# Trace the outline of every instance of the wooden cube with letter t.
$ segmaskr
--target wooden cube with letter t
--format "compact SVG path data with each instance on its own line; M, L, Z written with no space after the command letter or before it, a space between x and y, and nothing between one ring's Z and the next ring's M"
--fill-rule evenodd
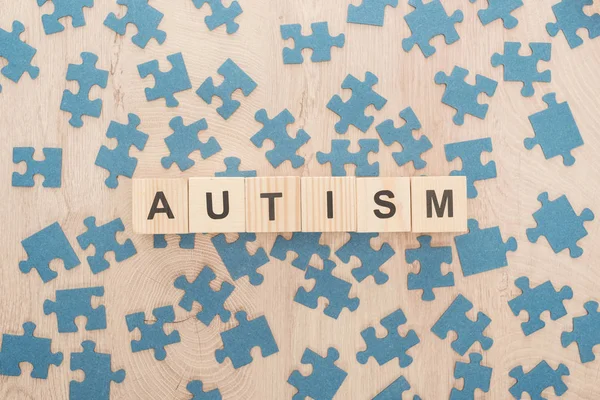
M404 177L375 177L371 178L357 178L357 232L407 232L411 230L410 182L410 178Z
M302 177L302 232L349 232L356 231L356 177L322 177L308 178Z
M190 232L194 233L231 232L245 232L245 189L244 178L218 178L207 177L203 178L189 178L189 198Z
M412 231L420 233L451 232L467 232L467 202L466 177L462 176L453 177L411 177L411 185Z
M260 177L245 179L246 199L246 232L296 232L301 231L301 186L300 177Z
M132 214L134 232L143 234L162 233L188 233L188 184L187 179L134 179L132 185Z

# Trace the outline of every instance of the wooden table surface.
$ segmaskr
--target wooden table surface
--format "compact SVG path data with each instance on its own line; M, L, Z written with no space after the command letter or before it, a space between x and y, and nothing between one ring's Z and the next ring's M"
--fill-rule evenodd
M429 330L459 292L475 304L470 316L481 310L493 320L485 333L494 339L494 346L483 354L483 363L493 368L490 391L476 398L507 399L514 380L507 373L520 364L527 371L546 359L554 369L563 362L571 372L563 379L569 388L563 399L600 399L600 360L581 364L576 345L561 347L560 333L572 328L572 317L584 314L583 303L599 299L600 169L598 127L600 123L600 40L591 41L583 30L584 45L570 50L562 33L551 39L544 25L554 20L551 0L530 1L512 14L520 20L516 29L505 30L499 20L483 28L475 13L486 4L455 0L443 2L448 13L461 8L465 20L456 26L461 40L448 46L440 36L432 41L438 52L427 60L417 48L406 54L400 41L411 34L403 16L412 10L404 0L395 9L387 7L383 28L346 23L348 0L316 1L241 0L240 31L229 36L222 27L210 32L203 21L209 8L196 9L190 1L153 0L149 3L166 14L160 28L168 33L163 46L152 40L143 51L131 42L134 26L121 38L102 24L107 13L126 11L114 1L96 1L94 8L85 10L86 26L55 34L45 36L40 17L53 9L50 3L40 8L32 1L0 0L0 27L9 30L15 18L26 26L23 38L39 50L33 61L41 70L36 81L25 76L17 85L0 76L1 191L3 202L0 262L0 331L19 335L26 320L36 322L38 336L52 338L52 350L64 352L65 360L59 368L52 366L47 380L29 378L31 365L23 364L21 377L0 376L0 399L67 399L70 381L84 379L82 371L70 372L69 357L85 339L97 342L97 350L112 354L113 369L126 369L125 382L111 385L113 399L189 399L186 383L201 378L206 389L219 388L224 399L289 399L297 390L286 382L292 370L311 371L299 362L306 347L324 355L330 345L340 350L339 366L349 373L336 399L369 399L402 374L415 392L425 399L446 399L451 389L462 384L453 377L455 361L466 361L449 347L454 334L442 341ZM415 111L433 148L424 155L428 167L417 172L411 165L397 167L390 154L400 146L383 146L368 159L379 162L381 176L444 175L460 167L460 161L446 162L443 144L492 136L493 152L482 157L496 162L498 178L478 183L479 197L468 202L469 217L478 219L482 227L500 226L504 238L516 237L519 250L508 254L509 267L463 278L452 234L433 234L434 245L453 245L454 287L436 290L436 301L422 302L420 291L407 291L407 274L419 267L405 263L404 250L419 246L415 234L381 234L381 239L391 244L397 254L382 268L391 278L381 287L370 278L359 284L350 274L358 259L346 265L332 255L337 265L334 274L353 283L351 295L361 298L356 312L343 311L337 320L323 315L324 300L315 311L292 301L298 287L312 285L290 262L273 259L260 269L265 278L261 286L251 286L246 277L235 282L236 289L226 305L231 311L246 310L251 318L266 315L280 351L266 359L254 348L254 362L235 371L229 360L220 365L213 354L222 344L219 333L235 325L216 320L206 328L189 313L177 305L183 293L172 285L180 274L192 279L207 264L215 270L219 281L233 282L206 234L196 236L195 250L180 249L172 237L166 249L153 249L152 237L131 233L131 180L121 178L117 190L105 187L107 172L93 164L101 145L115 146L105 135L110 120L126 123L128 112L139 115L149 139L144 152L130 151L139 161L134 177L176 177L209 176L224 169L223 159L232 155L242 159L242 169L257 169L259 176L328 176L331 168L316 161L316 151L329 151L331 139L350 139L355 150L359 138L378 138L374 125L390 118L400 125L399 111L409 106ZM590 234L578 243L585 249L581 258L571 258L566 250L556 255L543 237L536 244L528 242L525 230L536 225L532 215L540 206L536 196L548 190L551 200L566 193L577 214L587 207L596 212L596 220L584 225ZM541 96L556 91L558 102L568 101L586 144L575 150L576 164L565 168L560 157L546 160L539 147L526 151L523 140L534 135L527 116L546 108ZM108 325L107 330L85 331L83 318L76 333L58 333L56 315L44 316L43 301L54 298L56 289L104 285ZM571 286L574 299L564 302L569 315L554 322L545 314L546 328L525 338L520 326L528 315L513 316L506 302L520 293L513 280L527 275L535 286L551 278L555 287ZM289 132L304 128L313 138L298 152L307 159L304 166L294 170L288 162L274 170L263 155L272 144L256 149L248 139L263 126L253 119L256 111L264 107L271 116L287 108L297 118ZM521 84L502 80L502 68L491 67L490 55L503 51L504 41L529 42L552 42L552 60L539 66L552 70L552 83L536 84L534 97L521 97ZM453 109L441 103L444 87L433 83L436 71L450 72L455 64L468 69L470 84L478 73L500 82L493 98L479 97L491 106L484 121L467 116L463 127L452 124ZM99 55L98 67L110 71L107 89L93 88L90 97L104 100L100 119L86 118L80 130L69 126L70 115L59 110L63 89L77 90L77 83L65 81L68 63L80 64L83 50ZM22 274L17 263L27 258L20 241L58 220L83 263L67 272L57 260L51 264L59 277L44 285L36 272ZM369 326L377 326L377 335L386 335L378 320L401 307L409 320L399 331L416 330L421 342L409 351L415 362L402 369L395 360L380 367L373 358L365 365L358 364L355 354L366 346L359 333ZM348 100L350 92L340 88L347 73L362 79L368 70L380 78L375 90L389 100L382 110L367 109L376 121L365 134L352 127L344 137L333 130L339 117L325 107L335 93ZM283 42L279 30L280 24L301 23L308 34L309 23L328 20L331 33L346 33L344 49L333 48L331 62L284 65L282 59ZM223 151L203 161L194 153L195 166L181 174L177 166L165 171L159 160L168 153L164 138L171 133L169 120L180 115L187 124L205 117L210 129L201 135L217 137ZM118 264L109 253L110 269L94 276L85 259L95 251L80 249L75 238L86 230L82 220L94 215L101 224L121 217L127 229L118 240L133 239L138 255ZM174 304L177 321L166 329L178 329L182 342L167 347L167 359L157 362L150 351L131 353L130 341L139 335L128 331L124 315ZM12 163L13 146L63 147L63 181L61 189L44 189L37 177L35 188L11 188L11 172L25 169ZM259 84L249 98L236 93L242 107L227 121L216 113L220 99L207 106L194 92L209 75L221 82L216 69L230 57ZM140 79L136 65L158 58L162 70L170 68L165 56L182 51L194 89L177 94L180 106L168 109L163 100L147 102L143 88L153 87L153 79ZM349 238L347 234L324 234L323 240L334 252ZM276 234L260 234L250 247L271 250ZM599 2L585 12L600 12ZM543 393L553 399L551 388Z

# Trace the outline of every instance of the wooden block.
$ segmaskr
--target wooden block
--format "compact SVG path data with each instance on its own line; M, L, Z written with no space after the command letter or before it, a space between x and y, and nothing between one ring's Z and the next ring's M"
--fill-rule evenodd
M218 178L207 177L203 178L189 178L189 194L190 232L195 233L226 232L245 232L245 191L244 178Z
M356 177L324 177L306 178L302 177L302 232L349 232L356 231Z
M134 179L132 185L132 207L133 229L135 233L148 234L165 234L188 233L188 186L187 179Z
M409 232L411 229L411 215L410 178L406 177L374 177L372 178L357 178L356 182L357 190L357 232Z
M246 202L246 232L296 232L301 231L301 184L300 177L258 177L258 178L245 178Z
M467 232L467 204L466 177L460 176L454 177L411 177L411 185L412 231L421 233L448 232Z

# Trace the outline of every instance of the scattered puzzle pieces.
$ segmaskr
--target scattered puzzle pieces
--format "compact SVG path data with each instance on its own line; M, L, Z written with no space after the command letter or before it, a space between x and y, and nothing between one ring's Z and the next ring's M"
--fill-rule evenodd
M520 94L525 97L531 97L534 93L533 82L551 82L551 70L546 70L542 72L538 72L537 65L538 61L550 61L551 57L551 43L529 43L532 55L524 56L518 54L521 47L521 43L517 42L504 42L504 54L495 53L491 59L492 66L496 67L503 64L504 81L523 82L523 87Z
M407 263L411 264L418 260L420 269L418 274L412 273L408 273L408 290L416 290L423 289L421 300L428 301L432 301L435 299L434 288L447 287L451 287L455 285L453 272L449 272L444 275L440 272L442 263L448 264L452 264L452 250L451 246L432 247L431 244L432 237L428 235L423 235L416 237L420 244L419 248L405 250L405 259Z
M175 320L175 314L172 306L165 306L153 309L153 314L156 319L153 323L148 323L144 312L140 312L132 314L126 315L126 321L128 329L131 333L135 329L139 329L141 336L141 340L131 340L131 346L132 352L137 352L145 350L153 349L154 353L155 359L161 361L166 358L166 353L165 346L180 342L180 336L178 330L173 330L168 336L164 330L164 323L173 323Z
M215 290L211 288L210 284L217 276L210 267L205 266L195 279L190 283L184 275L180 276L175 280L174 285L177 289L183 290L185 293L178 305L187 311L191 311L194 302L198 303L202 306L202 310L196 314L197 319L208 327L213 320L218 314L222 322L228 322L230 317L230 312L224 308L224 304L233 291L235 286L227 282L222 282L221 286L219 290Z
M14 21L12 25L12 33L0 28L0 57L6 59L7 63L0 71L5 77L16 83L20 80L24 73L27 73L32 79L36 79L39 74L39 68L32 65L31 63L37 51L37 50L20 39L20 35L25 31L24 25L18 21ZM2 87L0 84L0 92L2 92Z
M299 391L293 396L293 400L303 400L309 397L314 400L332 400L348 375L347 373L335 364L339 357L339 353L335 348L331 347L327 351L327 356L323 357L308 348L306 348L301 359L301 364L312 364L312 373L307 376L302 375L298 370L294 370L289 377L287 382Z
M191 400L222 400L221 394L217 388L206 393L203 389L203 382L199 380L195 380L188 383L186 388L193 396Z
M480 93L484 93L489 97L493 96L497 86L497 82L484 76L476 74L476 84L472 85L465 82L465 79L470 71L455 65L450 76L441 71L436 74L434 79L436 84L446 84L446 88L441 102L457 110L453 118L453 122L457 125L463 125L464 121L464 116L468 114L484 120L488 110L488 104L480 104L477 99Z
M469 232L461 235L455 236L455 243L462 270L465 277L484 272L504 267L508 265L507 252L513 252L517 250L518 244L515 238L510 236L506 242L503 241L499 227L493 227L480 229L478 221L474 219L468 219L468 226Z
M266 152L266 158L275 169L285 161L290 161L293 168L298 168L304 164L305 158L295 153L310 140L310 136L302 129L298 130L294 139L287 133L287 125L294 123L295 119L289 111L285 109L272 119L269 119L265 109L261 109L255 113L255 119L264 126L250 138L251 142L258 148L262 148L265 140L271 140L274 145L273 149Z
M106 329L106 310L104 306L100 306L93 308L91 303L92 297L100 297L104 296L104 286L63 290L56 290L56 301L45 300L43 306L45 316L55 312L58 323L58 332L61 333L78 331L75 321L77 317L83 316L87 319L85 329L89 331L94 330Z
M394 8L398 6L398 0L362 0L362 3L358 6L350 4L348 7L348 11L347 22L350 23L370 25L379 26L383 26L384 22L385 7L390 6Z
M449 331L454 331L458 337L452 342L451 346L458 354L464 355L475 342L479 342L483 350L488 350L493 345L493 340L482 333L490 323L491 319L482 312L478 312L476 321L473 321L466 316L466 313L473 308L473 304L463 296L459 294L448 308L430 330L441 339L446 338Z
M91 8L94 4L94 0L51 0L54 9L52 14L46 14L42 16L42 21L44 30L47 35L61 32L65 29L64 25L60 23L60 19L67 17L70 17L73 28L84 26L86 24L83 11L83 8ZM50 0L37 0L37 4L41 7Z
M192 167L196 163L189 157L192 152L199 150L202 159L206 159L219 152L221 148L217 140L212 136L205 142L200 141L198 137L200 131L208 130L208 124L204 118L189 125L184 125L182 117L175 117L170 121L169 125L173 133L164 139L165 143L170 151L170 155L162 158L161 163L163 167L168 169L175 163L182 172Z
M285 260L288 252L294 252L298 256L293 260L291 264L298 269L305 271L309 265L313 255L318 255L321 259L325 260L329 258L331 250L329 246L319 244L322 233L318 232L311 233L307 232L295 232L290 239L286 239L283 235L278 235L269 255L280 260Z
M116 234L125 230L122 220L119 218L100 226L96 226L96 217L88 217L83 221L88 230L76 238L82 249L86 250L90 245L94 245L95 251L94 256L88 256L87 260L93 274L97 274L109 268L110 264L105 258L106 253L113 252L115 260L119 262L123 261L135 255L137 251L131 239L127 239L122 245L116 239Z
M126 15L119 19L114 13L110 13L105 20L103 24L121 36L125 35L128 23L135 25L137 29L137 34L132 37L132 42L141 48L145 48L149 41L154 38L161 45L166 39L166 33L158 28L163 18L164 14L159 11L148 4L148 0L117 0L117 4L126 6L128 10Z
M311 62L331 61L331 47L343 48L345 41L345 35L341 34L334 37L329 34L328 26L327 22L311 23L312 34L308 36L302 35L302 28L300 24L289 24L279 26L283 40L294 39L295 48L283 48L283 58L284 64L301 64L305 61L301 51L308 48L312 50Z
M399 143L402 147L402 151L391 153L398 166L402 166L410 162L412 162L415 169L423 169L427 164L422 158L422 154L432 148L432 144L428 137L423 135L418 139L413 138L413 131L421 129L421 124L411 107L408 107L400 112L400 117L405 121L404 125L398 128L395 127L393 120L389 119L378 125L376 129L382 141L386 146L390 146L394 143Z
M253 359L251 355L251 350L256 346L260 347L261 351L263 357L267 357L278 352L279 350L267 321L264 316L249 320L246 312L240 311L235 314L235 318L239 324L235 327L221 333L223 345L223 349L216 350L215 357L219 363L223 363L225 358L230 358L233 366L236 369L251 363Z
M140 77L145 78L149 75L154 75L155 85L153 88L145 88L145 93L147 101L152 101L161 98L165 99L167 107L177 107L180 103L174 96L175 93L187 90L192 88L190 80L185 64L182 53L176 53L166 57L172 67L168 72L160 72L158 60L150 61L137 66Z
M365 115L366 108L372 104L378 111L386 104L387 100L374 91L372 87L378 83L378 79L372 72L365 72L365 81L361 81L349 74L344 80L342 84L342 88L352 90L352 95L348 101L344 102L339 95L334 95L327 104L327 108L340 116L340 120L335 125L335 129L337 133L342 134L346 133L351 124L363 132L367 131L374 121L374 117Z
M111 365L111 354L99 353L95 351L96 343L92 341L84 341L81 345L84 352L76 353L71 353L70 367L71 371L82 370L85 374L85 378L82 382L75 381L71 381L69 387L69 399L106 400L110 399L110 386L112 382L119 383L123 382L126 374L123 369L113 372Z
M35 184L34 175L38 174L43 176L44 180L41 186L49 188L57 188L61 187L62 177L62 148L43 148L44 160L39 162L33 158L36 150L32 147L15 147L13 150L13 163L25 162L27 165L27 169L25 173L21 174L17 172L13 172L12 177L12 187L33 187Z
M308 291L303 287L299 288L294 297L294 301L312 309L316 309L318 305L318 299L323 296L329 301L324 310L324 314L332 318L337 319L343 308L347 308L352 312L358 308L360 301L358 298L349 298L348 296L352 285L348 282L332 275L332 271L336 266L334 262L330 260L323 260L323 268L322 270L309 266L306 270L305 279L311 279L315 280L315 284L312 290Z
M409 0L408 4L414 8L412 12L404 16L404 18L412 33L411 36L402 40L402 46L404 51L408 52L416 45L420 48L425 57L429 57L437 51L429 42L436 36L443 35L446 44L451 44L459 40L459 36L454 25L463 21L463 13L459 10L455 11L451 16L448 16L440 0L433 0L424 4L422 0Z
M118 180L119 176L132 177L137 166L138 159L129 156L129 151L131 146L135 146L140 152L144 149L149 136L145 133L137 129L141 121L137 115L130 113L128 116L128 124L121 124L115 121L111 121L106 136L111 139L116 139L118 143L114 149L110 149L104 145L100 148L94 164L109 171L109 176L105 181L106 186L110 188L116 188L118 185Z
M518 20L510 14L517 9L523 6L523 0L487 0L488 7L485 9L478 10L478 16L481 22L484 26L498 19L502 19L504 28L511 29L517 26ZM471 4L477 0L470 0Z
M193 0L194 6L198 9L207 4L211 7L212 14L205 17L205 22L207 26L211 31L222 25L226 25L226 30L228 34L236 33L240 25L235 22L235 18L240 15L243 11L241 7L237 1L232 1L229 7L225 7L223 4L223 0Z
M46 283L56 278L58 274L49 268L49 265L52 260L61 259L66 270L72 269L81 264L77 256L59 224L56 222L27 238L22 241L22 245L28 256L27 260L19 262L19 269L24 273L28 273L35 268L40 276L43 282Z
M341 139L333 139L331 143L331 153L317 152L317 160L320 164L331 163L331 176L346 176L345 164L353 164L356 166L355 171L355 176L379 176L379 161L369 164L368 155L370 152L377 153L379 150L379 141L376 139L359 139L358 144L361 150L353 153L348 150L351 143L351 140Z
M594 219L594 214L589 208L585 208L580 215L576 214L565 194L551 202L548 197L548 193L544 192L538 196L538 200L543 206L532 215L537 223L537 228L528 228L526 232L529 241L535 244L540 236L545 236L554 253L558 253L565 249L569 249L570 257L575 258L580 257L583 253L583 249L577 245L578 241L588 235L588 233L584 226L585 221L590 221Z
M250 283L255 286L259 285L264 281L264 276L258 272L259 268L268 263L269 259L263 248L258 248L255 253L251 255L246 248L248 242L254 242L257 236L253 233L240 233L238 239L232 242L228 242L224 234L219 234L213 237L211 240L229 273L234 281L240 279L241 277L248 276Z
M67 81L77 81L79 85L79 91L75 95L69 90L64 90L62 99L60 109L73 115L68 122L73 126L79 128L83 126L82 116L100 117L102 106L102 99L89 100L89 95L91 90L95 85L106 89L108 78L108 71L95 68L99 57L94 54L87 52L81 52L82 64L69 64L66 77Z
M27 322L23 324L24 335L20 335L2 334L2 346L0 349L0 375L11 376L20 376L22 372L19 363L26 362L33 366L31 377L41 379L47 379L50 365L54 365L58 367L64 361L62 352L52 353L51 348L51 339L34 337L34 332L37 326L32 322Z
M179 247L183 249L194 249L195 245L195 233L189 233L187 234L179 234L180 239L179 242ZM164 234L155 234L153 237L153 248L166 248L168 244L166 238Z
M535 133L535 138L526 138L524 142L525 147L530 150L535 146L539 144L546 159L550 159L559 155L563 157L563 164L569 166L574 164L575 159L571 153L572 150L583 145L584 143L569 106L567 102L556 103L556 93L548 93L541 99L549 106L544 110L529 116L529 120Z
M402 310L398 309L381 320L381 325L386 329L388 333L385 337L378 338L374 327L370 327L362 331L361 335L368 349L357 353L357 359L359 363L365 364L370 357L374 357L378 364L382 365L398 357L400 367L404 368L410 365L413 360L411 356L407 354L408 350L418 344L420 341L414 330L409 330L405 336L401 336L398 332L398 328L406 323L407 320Z
M562 396L568 389L566 385L562 382L562 377L570 375L568 367L561 363L556 370L552 369L546 361L541 361L537 366L525 374L522 366L515 367L508 374L517 381L509 390L512 396L516 399L521 399L524 392L529 394L531 400L544 400L542 393L546 388L553 387L556 396Z
M204 100L208 104L212 104L212 98L216 96L220 98L222 102L221 106L216 109L223 119L227 119L232 116L242 103L232 98L232 94L240 89L245 97L249 96L257 87L257 83L248 75L234 62L229 58L218 68L218 72L224 79L220 86L215 86L212 77L207 78L195 93Z
M556 23L546 23L546 31L553 37L557 35L559 31L562 31L570 47L574 48L583 44L583 39L576 33L582 29L587 29L589 38L593 39L600 36L600 14L596 13L590 16L584 12L584 7L593 5L593 0L562 0L551 7L557 21Z
M567 347L574 342L577 342L581 362L584 363L590 362L595 360L595 356L593 350L594 346L600 345L600 315L598 302L594 301L588 301L583 305L588 314L573 318L573 330L570 332L563 332L561 336L561 343L563 347Z
M492 368L481 365L482 359L482 355L478 353L470 353L469 355L470 363L456 362L454 373L454 377L457 379L463 379L463 388L460 390L453 388L450 395L450 400L469 400L475 398L475 390L479 389L485 392L489 391L492 372Z
M215 172L215 177L256 177L257 175L256 170L250 170L244 171L240 170L241 160L236 157L227 157L223 160L226 167L226 171Z
M462 170L452 170L450 176L465 176L467 179L467 198L477 198L478 192L474 184L475 181L497 178L496 164L493 160L484 165L481 163L481 156L483 152L487 152L491 153L493 149L492 145L492 141L490 137L486 138L446 144L444 147L447 161L450 162L459 157L462 163Z
M361 233L351 232L349 241L336 251L336 255L343 263L349 263L352 256L360 260L362 266L352 269L352 274L357 281L361 282L368 277L372 276L378 285L388 282L389 276L383 272L380 269L386 262L394 256L395 252L391 246L387 243L383 243L379 250L375 250L370 246L371 239L378 237L378 233Z

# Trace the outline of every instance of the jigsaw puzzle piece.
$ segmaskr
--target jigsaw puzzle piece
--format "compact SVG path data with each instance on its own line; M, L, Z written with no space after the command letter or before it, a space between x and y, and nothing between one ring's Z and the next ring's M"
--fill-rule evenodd
M199 9L205 4L207 4L211 7L212 14L205 17L205 23L211 31L222 25L226 25L226 30L228 34L234 34L238 29L240 25L235 22L235 18L240 15L243 11L241 7L237 1L232 1L229 7L225 7L223 4L223 0L193 0L195 7Z
M21 243L28 256L27 260L19 262L19 269L24 273L28 273L35 268L38 272L43 282L46 283L56 278L58 274L49 268L50 262L56 259L61 259L66 270L72 269L81 264L79 260L60 225L56 222L23 240Z
M145 78L150 75L154 75L155 85L153 88L145 88L145 93L147 101L152 101L161 98L165 99L167 107L177 107L180 103L174 96L175 93L191 89L192 87L191 83L183 57L182 53L175 53L166 57L172 67L168 72L160 72L158 60L154 60L138 65L138 70L140 77Z
M91 303L92 297L100 297L104 296L104 286L62 290L56 290L56 301L46 300L43 305L45 315L56 314L59 333L74 332L78 331L75 321L77 317L83 316L87 319L85 329L89 331L94 330L106 329L106 310L104 306L100 306L93 308Z
M378 233L361 233L351 232L349 241L336 251L336 255L343 263L349 263L352 256L358 258L361 262L361 266L353 269L352 274L357 281L361 282L368 277L372 276L377 284L381 285L387 282L390 277L379 269L390 259L396 254L393 248L387 243L383 243L379 250L375 250L370 246L371 239L378 237Z
M583 39L576 33L581 29L587 29L589 38L593 39L600 36L600 14L596 13L592 15L587 15L584 11L585 7L593 5L593 0L563 0L551 7L557 21L556 23L546 23L546 29L549 35L553 37L557 35L559 31L562 31L571 49L579 46L583 43Z
M223 160L226 167L226 171L215 172L215 177L256 177L257 173L256 170L248 170L244 171L240 170L241 160L236 157L227 157Z
M127 239L122 245L116 239L117 232L123 232L125 229L122 219L118 218L104 225L96 226L96 217L88 217L83 221L88 230L76 238L81 248L85 250L92 244L95 249L95 255L86 257L93 274L97 274L109 268L110 264L105 258L106 253L113 252L117 262L123 261L135 255L137 251L131 239Z
M370 25L379 26L383 26L385 10L386 6L390 6L396 8L398 4L398 0L362 0L362 3L358 6L350 4L348 7L348 11L347 22L349 23Z
M245 97L249 96L257 87L257 83L248 75L234 62L229 58L218 68L218 72L224 79L220 86L215 86L212 77L207 78L195 93L204 100L208 104L212 104L212 98L216 96L220 98L222 102L221 106L216 109L223 119L229 119L241 105L239 101L232 99L232 94L240 89Z
M467 198L476 198L478 194L477 188L475 187L474 182L482 180L492 179L497 177L496 163L493 160L484 165L481 163L481 156L483 152L491 153L493 149L492 145L492 141L490 137L486 138L446 144L444 147L447 161L450 162L459 157L462 163L462 170L452 170L449 176L465 176L467 179Z
M60 23L60 19L67 17L71 18L73 28L84 26L86 25L83 8L92 8L94 5L94 0L51 0L54 7L54 10L52 14L46 14L42 16L42 21L44 30L47 35L61 32L65 29L64 25ZM38 6L42 6L50 0L37 0Z
M34 175L38 174L43 176L44 180L42 184L43 187L54 188L61 187L62 165L62 148L43 148L44 160L39 162L33 158L36 150L32 147L15 147L13 150L13 163L25 162L27 165L27 169L25 173L21 174L17 172L13 172L12 177L12 187L33 187L35 184Z
M454 373L455 379L463 379L463 388L460 390L453 388L450 395L450 400L467 400L475 398L475 390L479 389L484 392L489 392L490 384L492 373L492 368L481 365L482 359L482 355L478 353L470 353L469 356L470 363L456 362Z
M311 233L307 232L295 232L290 239L286 239L283 235L278 235L269 255L280 260L285 260L288 252L294 252L298 256L293 260L291 264L298 269L305 271L309 265L313 255L317 255L323 260L328 259L331 251L330 247L319 243L322 233L318 232Z
M234 281L240 279L241 277L248 276L250 283L255 286L259 285L264 281L264 276L258 272L259 268L268 263L269 259L265 251L262 247L257 249L255 253L251 255L246 247L248 242L254 242L256 239L256 235L252 233L240 233L238 239L233 242L228 242L224 234L218 234L211 239L213 245L217 251L229 273Z
M37 78L39 74L39 68L32 65L31 63L37 51L37 50L20 39L20 35L25 31L24 25L20 22L15 20L12 25L12 31L10 32L0 28L0 57L5 58L8 62L0 71L5 77L16 83L19 81L23 74L27 73L33 79ZM0 92L3 90L0 84Z
M304 376L297 370L294 370L289 377L287 382L298 390L292 399L295 400L303 400L309 397L314 400L332 400L348 375L347 373L335 364L339 357L339 353L334 347L330 347L327 351L327 356L323 357L308 348L306 348L301 359L302 364L312 364L312 371L310 375Z
M342 84L342 89L348 89L352 90L352 95L348 101L344 102L339 95L334 95L327 104L327 108L340 116L340 120L335 125L335 129L337 133L342 134L346 133L351 124L363 132L367 131L374 121L374 116L365 116L365 111L368 106L373 106L379 111L388 101L373 90L373 86L378 83L378 79L372 72L365 72L365 81L361 81L349 74L344 80Z
M372 399L373 400L401 400L403 397L403 393L411 389L411 387L407 380L402 376L400 376ZM415 395L412 400L421 400L420 396Z
M219 390L215 389L208 392L203 391L203 382L199 380L195 380L188 383L186 387L189 393L193 395L192 400L223 400Z
M135 329L139 329L141 336L141 340L131 340L131 346L132 352L137 352L152 349L154 350L155 359L161 361L166 358L166 353L165 346L180 342L180 336L178 330L173 330L168 336L164 330L164 323L175 323L175 314L172 306L162 306L164 307L155 308L152 313L157 321L148 324L144 312L140 312L132 314L126 315L126 321L129 332L131 332Z
M302 50L309 48L312 50L311 62L331 61L331 47L343 48L345 41L345 35L341 34L335 37L330 35L327 22L311 23L312 34L308 36L302 35L302 28L300 24L289 24L279 26L283 40L294 39L295 48L283 48L283 58L284 64L301 64L305 61L302 55Z
M588 314L573 318L573 330L570 332L563 332L561 336L561 343L563 347L567 347L574 342L577 343L580 359L582 363L587 363L595 360L595 356L593 350L594 346L600 345L600 313L598 301L588 301L583 305Z
M562 380L563 376L568 376L570 373L566 365L561 363L556 370L552 369L546 361L542 361L528 373L524 373L523 366L514 367L508 375L518 381L508 390L515 399L521 399L524 393L528 393L531 400L544 400L542 393L546 388L553 387L556 396L561 396L569 389Z
M170 120L169 126L174 132L164 139L165 143L170 151L170 155L162 158L161 163L164 168L168 169L175 163L182 172L192 167L196 163L189 157L192 152L199 150L202 159L206 159L219 152L221 148L216 138L211 136L207 141L203 142L199 140L198 136L200 132L208 129L208 124L204 118L189 125L184 125L182 117L175 117Z
M368 154L372 152L376 154L379 150L379 141L376 139L359 139L358 144L361 150L353 153L348 150L351 143L350 140L342 139L333 139L331 143L331 153L317 152L317 161L321 164L331 163L332 176L346 176L345 164L353 164L356 166L355 171L355 176L379 176L379 162L369 163Z
M179 234L179 247L183 249L194 249L195 245L195 233L189 233L187 234ZM168 244L166 238L164 234L155 234L153 237L153 248L166 248Z
M413 273L409 273L407 278L409 290L423 290L421 299L425 301L432 301L435 299L434 288L447 287L451 287L455 285L453 272L449 272L444 275L441 272L441 264L452 264L452 250L451 246L431 247L431 241L432 237L428 235L422 235L417 238L421 247L413 249L406 249L405 254L405 259L407 263L411 264L418 261L420 269L418 274Z
M145 48L149 41L154 38L161 45L166 39L166 33L158 28L164 16L165 15L148 4L148 0L117 0L117 4L127 6L127 12L124 17L118 18L114 13L110 13L105 20L103 24L121 36L125 35L128 23L135 25L137 29L137 34L132 37L132 42L140 48Z
M551 82L551 72L549 69L538 73L537 64L540 61L550 61L551 57L551 43L530 43L529 46L532 54L528 56L522 56L518 54L521 47L521 43L517 42L504 42L504 54L495 53L491 59L492 66L496 67L503 64L503 76L505 81L519 82L523 82L523 87L520 94L525 97L531 97L534 93L533 82Z
M511 13L524 5L523 0L487 0L488 7L485 9L478 10L478 16L481 22L484 26L498 19L502 19L504 28L511 29L517 26L518 21ZM473 3L478 0L469 0Z
M119 383L123 382L126 374L124 370L112 371L110 354L101 353L95 352L96 343L92 341L84 341L81 345L84 351L77 353L71 353L70 366L71 371L82 370L85 374L85 378L82 382L75 381L71 381L69 385L69 399L75 399L98 400L110 400L110 387L112 382Z

